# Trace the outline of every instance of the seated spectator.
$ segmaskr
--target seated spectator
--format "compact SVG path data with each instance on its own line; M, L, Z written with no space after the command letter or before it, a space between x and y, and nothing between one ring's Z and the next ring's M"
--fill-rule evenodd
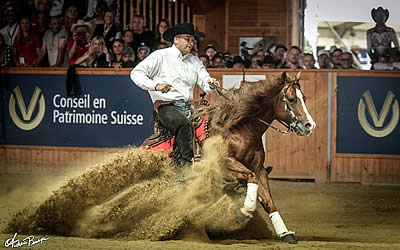
M12 57L11 47L6 44L5 41L3 34L0 33L0 68L13 66L13 62Z
M65 55L65 50L67 45L68 37L68 33L62 26L60 17L51 17L50 24L51 29L47 30L44 36L41 49L39 55L39 63L47 53L49 65L52 67L65 67L68 65Z
M212 62L212 67L215 68L225 68L225 65L224 58L217 54L213 57Z
M127 29L123 31L122 38L124 48L125 48L129 47L133 49L134 45L134 34L132 30L128 29Z
M97 3L95 12L95 16L91 19L90 18L92 17L85 17L85 20L90 19L89 22L90 23L93 30L90 31L93 35L94 31L94 30L98 24L104 24L104 19L105 11L108 10L108 5L106 1L102 0L98 0ZM89 14L89 10L88 8L88 12L87 16ZM94 3L94 0L91 0L91 2L93 1ZM91 5L92 3L88 4Z
M271 55L266 55L264 58L264 60L262 62L258 61L261 68L264 69L272 69L276 68L276 63L275 58Z
M309 53L305 53L303 56L303 60L304 68L307 69L316 69L315 64L315 60L313 56L313 54Z
M225 62L232 61L233 61L233 55L229 52L224 52L223 55Z
M122 55L123 49L124 49L122 40L117 39L115 40L114 40L112 44L111 55L112 60L111 61L111 67L116 68L121 68L122 66Z
M125 47L122 53L122 68L134 68L137 64L135 62L135 54L132 48L128 47Z
M255 55L257 56L257 60L262 61L264 60L265 56L265 51L263 50L258 50Z
M206 48L205 50L205 54L208 56L210 61L212 61L212 60L216 54L217 53L217 49L216 48L213 44L209 44Z
M339 59L340 63L342 69L356 69L353 65L354 62L352 54L349 52L344 52L340 55Z
M151 48L154 48L155 42L155 38L154 34L150 31L145 29L143 16L139 15L134 15L133 19L132 20L131 29L133 30L135 38L135 42L134 50L138 48L139 47L142 42Z
M326 50L320 50L318 53L318 59L319 69L330 69L331 67L330 59L330 55L328 51Z
M285 45L281 44L277 44L275 47L273 55L276 62L278 68L282 67L283 62L286 55L287 49Z
M110 55L105 45L105 43L104 39L100 36L95 36L92 40L89 47L88 51L82 56L80 57L76 60L76 64L78 64L90 67L103 68L108 68L109 66L110 59Z
M71 30L72 34L72 39L70 39L67 45L67 54L69 61L69 65L73 65L76 64L76 60L85 54L88 50L90 44L89 39L89 32L90 28L91 28L89 23L86 23L82 20L78 20L78 22L77 23L72 25Z
M170 43L163 38L163 35L166 30L170 27L169 22L167 19L161 19L157 26L155 40L154 50L158 49L158 47L161 43L165 43L169 45Z
M300 56L302 52L300 48L297 46L291 46L286 55L286 57L283 66L280 68L295 69L302 69L301 65L300 64Z
M137 61L140 62L144 60L150 53L150 47L149 47L143 43L138 47L137 52Z
M207 55L200 55L199 58L203 63L203 65L207 68L209 67L210 63Z
M160 49L167 48L170 46L169 43L167 43L161 42L157 47L156 49Z
M233 68L239 68L243 69L245 68L245 64L243 58L240 56L235 56L233 59L232 69Z
M259 65L258 61L262 61L258 59L261 57L257 56L257 54L255 54L251 56L250 63L250 68L252 69L256 69L260 68Z
M14 42L13 51L14 62L17 67L24 66L37 66L39 63L40 41L39 37L33 34L30 19L25 17L20 20L20 30Z
M78 14L78 10L76 6L72 5L69 5L65 10L64 15L64 19L63 21L65 30L69 32L68 36L71 37L72 37L72 33L71 31L72 25L78 22L79 17ZM87 26L90 27L91 29L91 26ZM91 32L91 30L88 31Z
M34 33L42 40L46 31L47 31L49 24L49 17L48 12L38 12L35 18L35 23L32 22L32 28Z
M100 24L96 25L95 32L94 30L93 36L102 36L104 39L106 43L107 48L111 50L112 43L115 39L119 39L121 38L121 34L120 29L118 25L114 24L114 15L112 11L111 10L107 10L104 15L104 24Z
M3 35L5 44L8 46L12 47L14 43L16 37L19 32L20 28L20 27L17 21L17 14L15 8L11 7L7 7L4 14L5 14L7 22L6 26L0 30L0 33Z
M336 50L335 48L331 54L331 62L333 65L332 69L340 69L342 68L341 64L340 59L339 59L342 53L343 53L342 49L338 48L336 48Z

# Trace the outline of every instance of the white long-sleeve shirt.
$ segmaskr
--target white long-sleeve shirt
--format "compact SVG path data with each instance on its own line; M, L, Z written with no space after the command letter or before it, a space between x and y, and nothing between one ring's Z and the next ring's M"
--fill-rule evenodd
M190 53L184 56L182 54L173 44L171 47L155 51L152 53L135 67L130 74L131 80L139 87L149 92L153 103L159 100L162 101L170 101L183 100L188 102L193 100L193 90L196 84L196 83L207 93L213 92L208 83L210 76L200 59ZM155 91L156 84L164 83L172 85L171 91L163 93L160 91Z

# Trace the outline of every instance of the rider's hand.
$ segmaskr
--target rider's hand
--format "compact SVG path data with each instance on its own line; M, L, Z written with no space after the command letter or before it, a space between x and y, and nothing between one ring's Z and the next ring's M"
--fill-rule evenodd
M155 90L157 91L161 91L162 93L166 93L170 91L172 87L171 85L163 83L159 83L158 85L157 83Z
M211 84L213 84L217 86L217 87L221 87L220 86L219 80L218 82L215 78L211 78L208 80L208 84L209 84L211 89L215 89L214 88Z

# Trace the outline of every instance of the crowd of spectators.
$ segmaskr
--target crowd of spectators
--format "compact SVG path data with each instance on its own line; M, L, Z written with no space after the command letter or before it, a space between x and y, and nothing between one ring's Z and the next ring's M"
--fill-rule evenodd
M163 40L163 34L170 26L167 19L161 19L154 33L145 27L143 15L134 15L130 24L122 29L116 14L115 0L88 0L88 6L82 6L85 1L73 0L21 0L19 1L8 1L3 7L0 34L0 67L17 66L65 67L76 64L87 67L132 68L149 55L152 51L170 46L169 42ZM283 68L288 69L356 69L354 62L354 54L333 46L330 50L319 50L316 57L310 53L305 53L297 46L286 46L282 44L276 44L272 48L262 49L242 57L228 52L219 51L214 44L209 44L204 51L199 51L197 42L192 52L199 57L207 68L236 68L267 69ZM398 48L389 50L386 56L381 58L373 65L373 69L400 69L400 56Z

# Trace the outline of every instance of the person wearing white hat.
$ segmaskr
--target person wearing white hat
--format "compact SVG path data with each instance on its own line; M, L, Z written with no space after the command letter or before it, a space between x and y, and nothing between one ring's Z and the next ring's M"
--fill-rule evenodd
M194 134L192 128L191 123L187 116L190 114L190 103L193 99L193 92L196 82L207 94L215 91L210 87L209 83L219 84L216 79L210 77L203 64L198 57L191 54L194 44L195 36L205 35L194 31L194 26L190 23L180 23L168 29L163 35L165 40L172 42L172 46L168 48L157 50L152 53L137 65L131 72L130 76L132 81L141 88L148 91L153 102L158 115L159 122L171 133L175 136L174 145L174 155L184 162L191 162L194 156L193 149L193 138Z
M90 24L86 23L82 20L78 20L77 22L72 25L71 30L72 34L72 39L68 42L67 47L67 52L68 58L70 62L69 65L71 65L76 64L76 60L85 54L88 50L90 42L89 41L89 32L91 28Z

